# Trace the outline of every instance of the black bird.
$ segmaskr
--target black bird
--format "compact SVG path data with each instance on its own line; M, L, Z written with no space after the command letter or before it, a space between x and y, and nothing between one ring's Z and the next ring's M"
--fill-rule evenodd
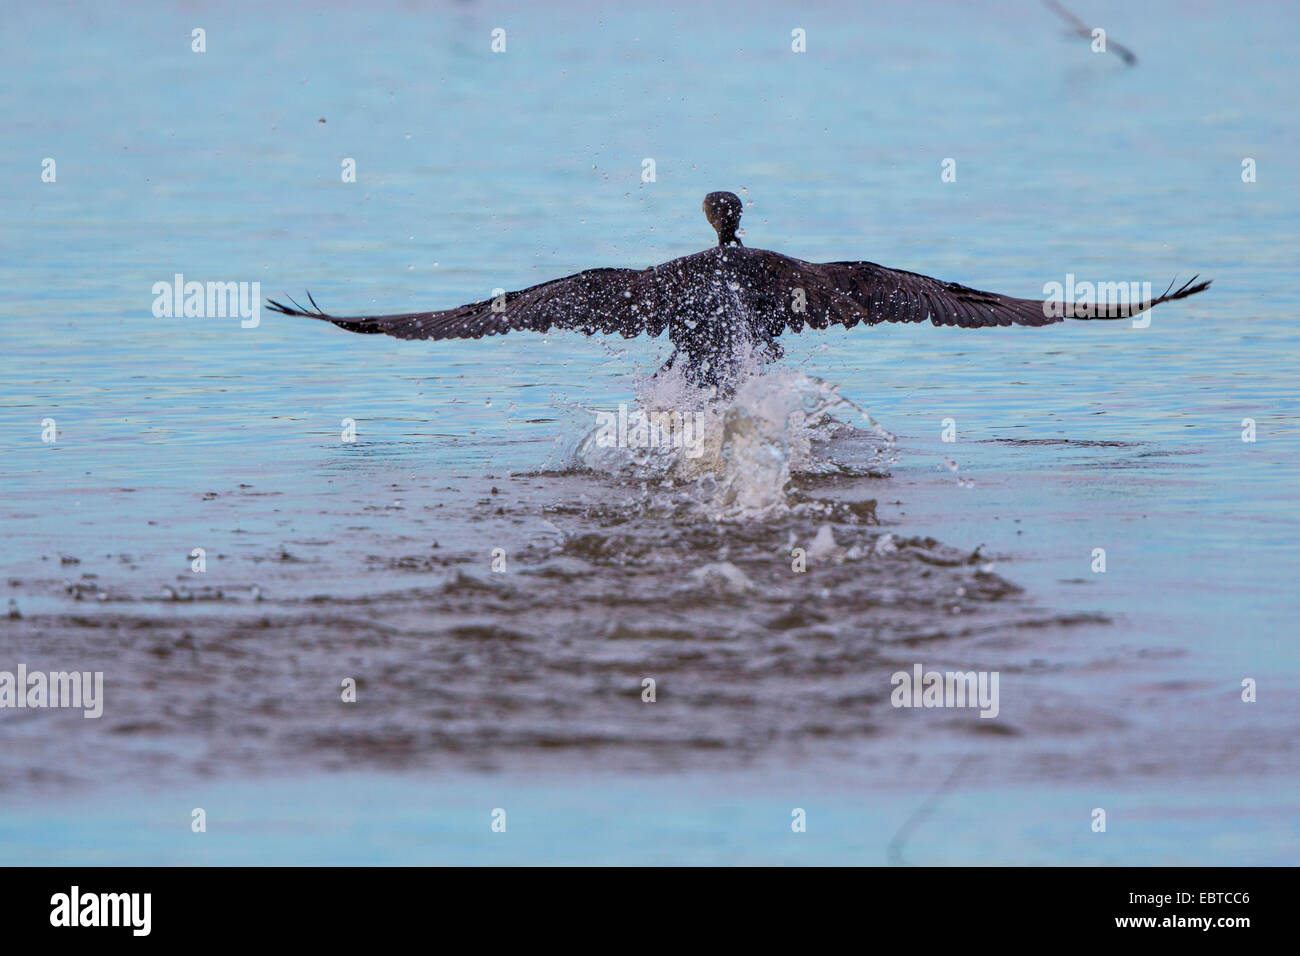
M1083 21L1068 10L1057 0L1044 0L1044 4L1070 23L1073 34L1091 42L1093 38L1093 30ZM1138 62L1135 53L1127 47L1112 40L1107 36L1105 47L1106 51L1112 51L1119 55L1127 66L1134 66Z
M784 354L776 339L782 332L841 325L931 321L933 325L970 328L1017 325L1042 326L1068 319L1117 319L1136 315L1158 304L1196 294L1211 285L1194 279L1153 299L1105 307L1099 316L1096 307L999 295L868 262L811 263L770 251L744 247L737 235L742 201L731 192L712 192L704 198L703 211L718 235L718 246L647 269L597 268L449 310L390 315L343 317L323 313L308 294L313 309L267 301L272 311L327 320L350 332L387 334L404 339L476 338L518 330L546 332L553 328L633 337L644 332L653 337L666 330L675 348L664 369L681 359L686 379L699 387L732 388L747 358L770 363Z

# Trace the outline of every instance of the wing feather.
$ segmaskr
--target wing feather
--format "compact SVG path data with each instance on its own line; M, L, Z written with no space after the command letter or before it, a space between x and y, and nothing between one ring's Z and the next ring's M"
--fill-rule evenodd
M861 322L871 325L887 322L914 323L929 320L933 325L972 328L1018 325L1042 326L1070 319L1118 319L1140 314L1156 305L1200 293L1211 284L1194 277L1175 291L1172 283L1162 296L1110 306L1101 314L1092 314L1096 309L1074 304L1005 296L903 270L892 269L870 262L809 263L776 253L755 250L763 256L763 273L773 287L766 300L780 304L787 330L797 332L805 326L823 329L828 322L851 327ZM803 289L806 312L797 312L793 290Z
M337 316L323 312L308 295L313 308L304 308L290 298L291 306L270 299L268 307L283 314L321 319L353 332L390 335L403 339L427 339L476 338L519 330L546 332L553 328L578 330L587 334L616 333L628 338L646 332L654 336L662 332L667 320L656 269L591 269L567 277L446 310L385 315Z

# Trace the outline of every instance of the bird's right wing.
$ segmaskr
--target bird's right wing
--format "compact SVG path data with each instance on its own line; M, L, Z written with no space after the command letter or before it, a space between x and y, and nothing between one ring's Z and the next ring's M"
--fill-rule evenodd
M821 329L837 323L850 328L860 323L873 324L888 322L914 323L929 320L933 325L971 328L1018 325L1041 326L1072 319L1116 319L1134 316L1159 304L1199 293L1210 285L1210 281L1196 282L1197 276L1175 290L1172 285L1160 296L1127 302L1096 305L1011 297L868 262L811 263L774 253L765 253L764 268L781 290L786 328L796 333L806 326Z
M312 308L304 308L291 299L292 307L270 299L267 307L283 314L321 319L353 332L389 335L404 339L476 338L518 330L545 332L553 328L633 337L643 332L655 337L665 328L669 311L663 307L664 284L656 278L656 269L642 270L605 268L593 269L492 298L441 311L365 316L340 316L324 313L308 295Z

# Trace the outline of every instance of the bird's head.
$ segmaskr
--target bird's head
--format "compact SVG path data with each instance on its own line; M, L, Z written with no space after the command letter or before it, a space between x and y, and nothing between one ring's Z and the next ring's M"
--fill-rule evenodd
M733 193L725 191L716 191L706 195L702 207L708 221L718 233L719 245L740 244L736 232L742 214L743 204L739 197Z

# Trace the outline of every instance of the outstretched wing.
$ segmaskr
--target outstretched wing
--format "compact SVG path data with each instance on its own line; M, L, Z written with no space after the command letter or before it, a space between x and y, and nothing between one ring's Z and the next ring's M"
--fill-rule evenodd
M658 336L666 324L668 311L661 307L661 284L656 282L654 269L640 270L606 268L589 270L497 297L441 311L369 316L336 316L322 312L309 294L310 310L291 299L292 307L270 299L267 307L279 313L323 319L349 331L390 335L404 339L476 338L518 330L545 332L553 328L578 330L587 334L604 333L632 337L643 332Z
M1068 319L1118 319L1136 315L1164 302L1183 298L1205 290L1211 282L1192 279L1174 291L1172 283L1162 296L1139 301L1087 306L1069 302L1054 302L1006 296L868 262L808 263L770 252L769 271L782 290L786 328L797 333L805 326L821 329L835 323L850 327L863 323L931 321L936 326L982 327L1019 325L1042 326Z

